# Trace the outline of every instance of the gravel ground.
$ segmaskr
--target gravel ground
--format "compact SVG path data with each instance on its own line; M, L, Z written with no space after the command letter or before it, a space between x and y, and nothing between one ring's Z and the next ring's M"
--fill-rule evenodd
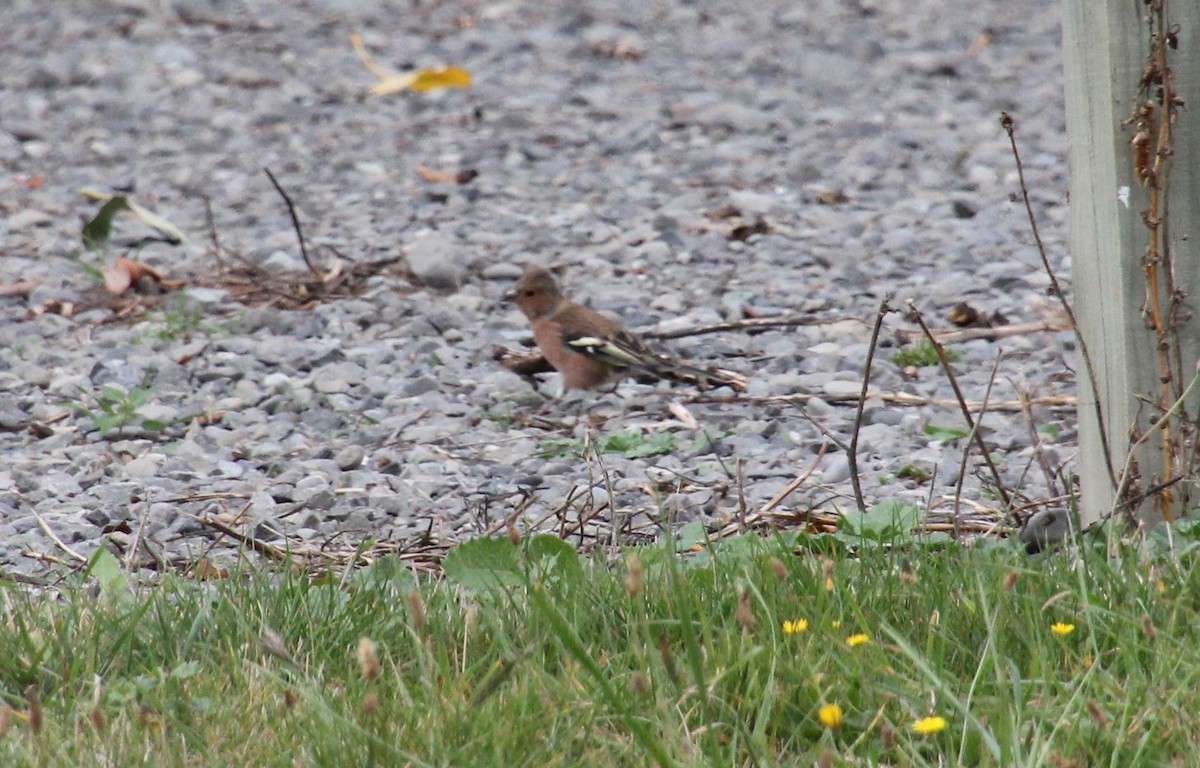
M236 559L238 542L196 518L211 516L263 541L343 551L368 538L403 546L451 541L497 529L515 512L521 527L561 528L583 517L586 531L603 534L613 508L629 531L700 519L713 525L762 506L814 462L817 469L777 509L852 509L846 452L855 409L838 399L858 390L874 314L881 298L912 299L936 328L958 300L1016 323L1041 321L1051 309L999 113L1012 111L1049 258L1065 277L1066 168L1057 4L1036 1L950 3L914 0L715 2L237 2L226 0L8 1L0 46L0 286L32 279L33 291L0 298L0 573L31 574L85 557L105 540L136 565ZM751 397L714 402L659 383L549 400L555 379L529 383L492 360L493 345L518 346L529 337L523 318L500 298L527 263L559 265L569 293L643 331L670 330L757 315L807 313L821 324L690 336L666 343L675 352L747 373ZM933 500L954 493L964 444L926 426L963 427L956 407L895 405L877 397L867 403L858 453L867 500ZM124 188L189 234L187 243L121 247L145 228L122 218L112 256L132 254L188 286L161 308L131 322L98 305L98 280L80 264L80 223L97 209L80 188ZM240 304L220 285L205 220L207 198L222 245L283 279L304 269L288 213L261 168L270 167L293 198L318 261L403 259L365 279L360 294L294 310ZM1072 338L1061 331L956 343L958 379L967 398L982 399L1002 348L992 400L1073 393ZM1022 415L995 411L983 423L1007 487L1034 500L1050 494ZM470 89L369 96L373 79L348 42L357 30L378 63L393 69L454 64L474 74ZM909 321L896 314L888 318L871 388L941 398L954 396L945 376L927 367L908 377L889 359ZM1072 410L1034 407L1049 464L1069 463L1075 447ZM661 455L578 454L582 443L631 429L670 443ZM145 392L124 428L104 431L75 402L96 411L108 385ZM964 497L989 504L974 454L967 465ZM805 403L771 402L769 395L812 395ZM429 180L420 168L474 179Z

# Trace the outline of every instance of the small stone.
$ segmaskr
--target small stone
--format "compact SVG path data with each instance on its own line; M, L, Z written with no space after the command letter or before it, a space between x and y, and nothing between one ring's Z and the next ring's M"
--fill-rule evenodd
M842 399L861 396L862 382L843 380L832 380L825 383L821 388L823 393L828 397L836 399L840 398Z
M217 465L217 470L223 477L230 478L241 478L245 473L245 469L241 463L234 461L220 461Z
M432 232L415 241L408 247L407 258L409 269L424 284L434 288L445 289L458 289L465 280L466 274L465 266L456 254L458 246L445 235L439 232Z
M359 445L348 445L336 453L334 460L342 471L348 471L357 468L362 464L365 457L365 450L363 446Z
M849 467L849 463L846 457L841 454L837 454L827 457L823 462L821 467L822 481L828 483L839 483L847 480L850 474Z
M429 376L420 376L404 383L402 390L405 397L416 397L431 392L436 391L439 387L437 380Z
M271 516L274 512L277 506L276 500L268 493L264 491L257 491L252 494L250 499L248 512L252 516L258 518L258 517Z
M481 275L485 280L506 281L519 279L524 273L525 269L521 265L510 263L491 264L483 269Z
M52 216L42 211L33 209L25 209L13 214L6 219L6 224L11 230L16 231L38 227L50 226L54 220Z
M271 272L301 272L306 270L306 266L302 259L299 255L280 249L271 252L262 262L262 267Z
M128 462L124 465L125 473L128 477L139 478L148 478L156 475L162 462L165 458L164 454L150 453Z

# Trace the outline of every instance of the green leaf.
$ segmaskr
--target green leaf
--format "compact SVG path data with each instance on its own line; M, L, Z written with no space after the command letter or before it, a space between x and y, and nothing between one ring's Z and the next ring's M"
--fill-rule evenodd
M131 412L144 405L148 402L150 391L140 387L136 387L129 392L126 402L128 407Z
M544 459L560 457L570 455L582 455L582 440L571 438L547 438L540 443L539 457Z
M642 458L672 452L676 446L674 436L670 433L664 432L645 434L635 430L629 430L606 436L601 440L601 450L606 453L619 453L628 458Z
M584 570L580 555L571 545L557 536L546 534L539 534L529 540L527 546L527 557L534 574L546 581L553 581L569 588L581 588L585 582Z
M880 503L861 515L851 514L843 518L845 525L853 535L878 542L893 541L909 537L913 529L920 520L921 514L920 508L894 500Z
M118 212L127 210L151 228L166 241L172 244L180 244L186 240L186 235L175 225L167 219L136 203L127 195L106 193L94 189L86 188L81 190L82 194L92 199L105 201L97 215L83 227L83 244L90 250L105 250L111 237L112 222Z
M101 597L107 602L115 603L128 597L127 587L128 583L128 575L122 570L119 560L106 547L100 546L90 558L86 573L96 578L98 583Z
M131 200L127 200L129 210L137 217L163 237L168 243L177 245L183 243L186 239L185 233L168 220L161 216L135 203Z
M82 232L82 240L85 247L93 251L101 251L106 249L111 238L112 221L118 212L129 209L129 203L125 195L112 195L104 204L93 218L85 223Z
M669 453L675 450L676 444L674 434L664 432L650 435L639 445L623 454L628 458L640 458Z
M694 521L683 525L676 534L676 539L675 544L676 550L681 552L690 550L699 545L707 544L708 538L704 525L701 521Z
M462 543L448 553L443 562L444 574L449 581L475 593L487 593L502 592L523 582L523 575L519 565L519 550L505 538L479 538Z
M924 434L931 437L933 440L944 441L949 441L959 439L970 435L969 431L959 428L927 424L924 428Z
M352 583L356 586L372 589L376 589L388 586L395 586L405 591L409 591L417 586L417 581L413 574L397 556L388 555L378 559L362 568L356 570L351 577Z
M709 548L713 553L713 558L727 565L735 564L740 567L750 564L766 551L763 537L756 533L743 533L713 543Z
M103 398L102 402L109 404L113 404L123 402L129 394L122 388L115 385L101 385L100 392Z
M1062 425L1058 422L1049 422L1038 427L1037 431L1042 434L1056 440L1059 436L1062 430Z
M831 557L841 557L848 556L851 550L847 544L844 533L840 531L836 534L828 533L810 533L806 531L798 531L787 533L780 533L780 539L792 550L825 555Z

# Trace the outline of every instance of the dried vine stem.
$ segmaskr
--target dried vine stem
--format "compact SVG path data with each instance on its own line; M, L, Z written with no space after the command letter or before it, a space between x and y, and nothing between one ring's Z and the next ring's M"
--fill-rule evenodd
M1149 0L1149 54L1140 80L1133 114L1127 123L1134 126L1130 141L1135 177L1146 190L1148 208L1141 215L1149 234L1141 263L1146 283L1146 297L1142 312L1155 336L1159 381L1158 406L1164 417L1155 426L1161 430L1161 477L1172 477L1186 438L1182 431L1191 419L1182 404L1183 372L1179 327L1182 296L1177 283L1168 230L1169 212L1168 194L1173 148L1172 128L1181 105L1168 59L1168 48L1174 45L1175 31L1167 27L1166 0ZM1155 496L1162 518L1169 521L1173 518L1174 494L1172 486L1166 485ZM1179 412L1177 420L1166 418L1177 408ZM1180 426L1177 435L1173 422Z

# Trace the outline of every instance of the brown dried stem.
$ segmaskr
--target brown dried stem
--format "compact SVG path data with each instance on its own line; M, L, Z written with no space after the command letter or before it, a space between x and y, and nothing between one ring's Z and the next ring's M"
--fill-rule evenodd
M954 525L954 538L959 538L958 526L963 484L965 480L966 468L972 444L978 437L981 423L984 416L1000 363L1003 357L1003 352L998 352L996 356L984 395L982 408L965 445L963 451L959 474L956 481L955 494L954 516L952 521Z
M1033 415L1028 392L1017 386L1016 390L1021 403L1024 420L1031 442L1036 460L1042 472L1047 484L1047 488L1052 495L1057 496L1061 495L1053 470L1049 464L1042 446Z
M856 321L860 318L845 316L823 317L792 315L785 316L752 318L693 327L670 331L647 331L640 333L642 337L663 340L668 340L698 335L729 331L750 330L765 328L831 324L846 321Z
M1025 208L1040 259L1051 285L1051 291L1059 301L1068 319L1080 351L1093 395L1095 413L1104 459L1111 483L1116 489L1117 481L1101 403L1098 377L1085 339L1079 329L1072 307L1058 281L1047 255L1032 207L1015 133L1015 121L1009 113L1001 112L1001 125L1007 134L1017 170L1019 183Z
M295 231L298 239L302 257L310 273L319 277L323 274L316 268L309 257L303 232L293 203L291 199L269 168L264 167L265 172L277 191L283 199L286 205Z
M884 317L892 311L887 296L880 302L870 339L862 376L862 383L854 418L851 437L847 452L850 477L857 507L860 512L866 512L865 502L858 470L857 450L864 409L867 398L873 362Z
M963 395L943 346L933 337L916 305L911 299L908 303L913 317L922 329L926 330L926 338L933 346L938 356L941 365L955 394L956 399L964 418L973 434L982 456L992 476L1006 512L1012 508L1011 499L1003 484L1000 474L983 440L982 434L976 429L976 422Z
M685 402L717 404L735 403L750 404L769 404L773 403L788 404L804 403L814 397L820 397L827 402L835 404L857 403L859 395L837 395L801 393L782 395L752 396L714 396L701 393L693 393L684 397ZM955 399L937 398L901 392L891 392L869 391L867 399L877 398L894 405L911 406L922 406L933 405L950 406L959 405L960 401ZM1064 395L1032 397L1029 404L1054 408L1074 408L1077 404L1076 397ZM1020 412L1023 406L1020 400L1007 400L989 404L988 409L994 412ZM984 407L981 401L966 400L962 402L974 412Z

